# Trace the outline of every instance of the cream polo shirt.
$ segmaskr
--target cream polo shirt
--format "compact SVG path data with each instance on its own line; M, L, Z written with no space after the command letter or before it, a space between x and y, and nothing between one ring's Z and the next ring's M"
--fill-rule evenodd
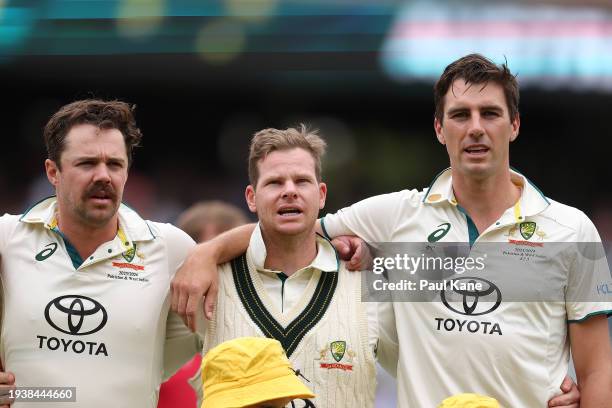
M5 369L15 373L17 385L25 387L76 387L76 403L53 403L53 407L156 407L159 387L166 368L168 376L201 349L201 340L185 327L177 316L169 312L169 284L176 270L194 243L188 235L171 225L145 221L134 211L122 204L119 210L119 231L114 239L102 245L84 261L57 228L55 196L38 203L21 216L7 215L0 217L0 243L3 314L0 342L0 357ZM38 403L15 402L14 407L40 407Z
M593 223L580 211L547 198L523 176L513 170L512 181L522 188L521 199L495 222L479 235L473 221L457 203L453 193L451 173L449 168L437 176L427 190L407 190L368 198L322 219L322 227L329 237L353 233L371 243L421 243L469 243L470 251L474 252L492 243L503 243L504 256L519 257L529 252L525 270L536 273L527 276L523 270L515 271L517 285L534 278L549 283L547 289L557 295L559 301L537 301L537 289L524 284L522 289L536 293L530 302L504 300L504 291L492 292L496 302L475 304L474 297L464 295L464 305L444 301L447 292L441 290L428 302L393 302L393 313L379 314L380 326L396 327L396 341L400 348L398 367L398 403L400 407L433 407L449 396L460 393L474 392L495 397L505 407L545 407L551 397L560 393L559 386L567 372L569 355L568 322L579 321L598 314L611 314L612 300L609 291L601 289L612 281L605 258L595 263L578 253L580 245L565 247L578 249L568 256L551 257L543 250L564 243L601 243ZM496 282L496 268L489 268L492 281ZM507 280L515 277L502 276Z
M249 255L261 277L265 290L274 306L283 314L291 310L306 289L311 279L314 270L327 271L337 271L339 260L334 248L329 241L321 236L317 236L317 255L310 265L297 271L289 277L282 272L270 270L264 267L267 252L261 232L259 222L252 234L248 250ZM365 303L368 323L368 342L374 351L377 346L379 337L378 330L378 315L376 302Z

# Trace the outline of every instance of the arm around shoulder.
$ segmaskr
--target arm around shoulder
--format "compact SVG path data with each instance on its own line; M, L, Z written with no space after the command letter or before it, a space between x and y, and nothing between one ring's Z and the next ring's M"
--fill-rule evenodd
M193 249L177 272L171 284L172 296L172 310L180 315L191 329L195 331L195 317L198 304L203 297L205 297L204 305L206 317L211 319L216 297L218 282L217 264L227 262L245 252L249 244L251 235L255 227L255 223L234 228L224 233L207 242L199 244Z
M374 196L360 201L333 214L328 214L320 220L322 232L330 239L343 235L355 235L367 242L385 242L390 240L398 225L399 218L407 214L401 214L417 201L418 192L414 190L405 190L397 192Z

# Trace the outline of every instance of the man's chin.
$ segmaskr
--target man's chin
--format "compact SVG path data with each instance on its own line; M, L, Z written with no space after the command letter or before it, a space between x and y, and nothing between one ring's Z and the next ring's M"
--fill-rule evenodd
M100 227L106 226L113 218L118 210L114 206L110 206L106 208L91 208L85 211L82 215L82 219L89 225Z
M264 227L265 230L272 231L279 236L283 236L288 238L297 237L314 230L314 222L311 228L306 227L303 223L285 223L287 224L275 225L271 225L269 229Z
M492 175L495 171L493 166L488 162L478 162L476 163L467 163L463 165L463 172L466 176L471 177L478 179L483 179L488 177Z

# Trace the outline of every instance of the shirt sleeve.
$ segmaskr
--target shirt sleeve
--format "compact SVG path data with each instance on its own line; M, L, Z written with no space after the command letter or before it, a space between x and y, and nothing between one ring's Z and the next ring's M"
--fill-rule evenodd
M342 235L356 235L368 242L388 242L392 240L393 233L397 227L402 204L406 197L405 195L413 192L402 191L393 193L380 195L368 198L343 209L334 214L327 214L321 221L321 225L324 233L329 239Z
M397 365L399 357L399 345L393 303L389 302L378 302L374 305L377 305L378 319L378 331L379 339L377 351L377 356L379 364L392 376L396 378L397 369Z
M379 339L378 307L378 304L375 302L365 302L366 308L366 313L368 325L368 344L371 349L375 357L377 355L377 351Z
M594 225L586 215L581 212L581 221L577 236L577 242L572 243L573 261L569 271L566 293L566 309L569 323L584 321L589 317L601 314L612 315L612 279L608 262L600 237Z
M15 228L18 222L19 217L13 215L5 214L0 217L0 273L2 270L2 253L3 253L7 243ZM2 281L0 278L0 332L2 331L3 311L3 303L4 305L3 294L4 290L3 288Z
M202 342L200 336L196 333L192 333L179 316L171 311L168 314L166 325L166 335L164 347L164 381L170 377L197 353L201 352L202 346ZM185 233L181 230L169 224L158 224L163 230L163 235L166 241L168 262L168 270L172 278L185 259L190 250L195 246L195 242Z
M173 312L169 312L166 325L166 335L164 347L164 367L163 380L165 381L175 373L187 362L193 358L195 354L201 352L203 344L199 335L190 331L184 324L181 318Z
M0 216L0 257L16 227L19 220L19 216L7 214L2 215L4 216Z
M170 224L163 224L164 228L164 235L166 240L169 271L172 278L177 270L182 264L190 251L195 245L195 243L191 237L183 231L176 227Z

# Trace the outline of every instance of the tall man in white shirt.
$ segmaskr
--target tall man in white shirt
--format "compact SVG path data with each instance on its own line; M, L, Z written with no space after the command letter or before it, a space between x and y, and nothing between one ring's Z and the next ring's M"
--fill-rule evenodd
M49 157L45 162L46 175L58 194L35 204L22 215L5 215L0 218L0 244L2 291L2 326L0 342L0 357L3 369L10 373L0 373L0 384L13 383L20 387L75 387L76 402L52 402L55 407L155 407L162 374L171 374L196 353L202 344L169 309L169 284L176 270L195 243L188 235L171 225L147 221L121 202L133 151L141 139L130 105L119 101L81 100L65 106L52 116L43 132ZM34 397L27 401L14 402L17 407L40 406L39 399Z
M509 145L518 135L520 124L518 109L518 85L506 66L497 66L480 55L469 55L449 64L435 88L436 110L434 125L438 141L447 147L451 167L436 178L429 189L406 191L370 198L326 217L322 225L329 236L355 234L371 242L465 242L471 246L486 242L522 244L516 235L520 232L526 242L533 237L551 242L598 242L599 238L595 229L583 213L545 198L524 176L509 170ZM608 298L589 302L575 301L589 297L585 292L596 293L596 287L576 283L610 279L603 270L598 277L581 268L584 260L575 255L573 265L560 265L548 257L542 270L556 279L564 279L572 301L551 306L545 303L500 302L496 310L487 310L487 327L497 328L486 333L471 331L475 324L464 321L454 325L468 325L466 330L451 330L453 326L439 323L463 318L441 301L394 303L394 313L379 315L385 322L394 321L399 349L398 382L398 403L403 407L435 406L446 397L463 392L476 392L494 397L505 406L557 406L567 402L555 397L567 369L569 337L585 406L603 407L611 401L612 361L605 317L611 308ZM210 281L196 267L204 265L212 271L211 259L226 259L244 248L248 227L200 247L181 277L173 283L173 308L192 319L195 303L206 290ZM463 315L475 312L469 308ZM212 298L216 289L213 281Z

